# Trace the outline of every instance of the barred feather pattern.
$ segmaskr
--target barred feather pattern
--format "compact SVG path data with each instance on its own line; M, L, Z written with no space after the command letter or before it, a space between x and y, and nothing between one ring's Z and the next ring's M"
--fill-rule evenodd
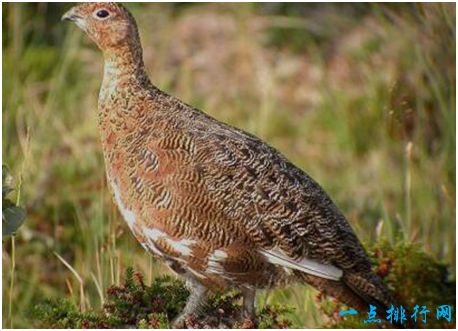
M108 179L121 212L136 237L145 248L163 260L177 273L192 277L211 289L234 287L267 288L284 285L297 280L304 281L352 306L360 306L364 303L375 303L386 306L393 302L390 294L379 277L372 273L369 260L362 246L345 218L322 188L308 175L290 162L278 151L253 135L223 123L161 91L151 84L143 65L141 45L135 21L124 7L111 3L102 5L115 13L120 25L126 30L124 39L117 40L101 26L89 27L87 32L103 51L105 59L104 77L99 97L99 124ZM267 258L269 252L280 252L289 263L283 265ZM92 12L97 4L84 4L76 8L81 12ZM97 31L97 35L91 35L91 31Z

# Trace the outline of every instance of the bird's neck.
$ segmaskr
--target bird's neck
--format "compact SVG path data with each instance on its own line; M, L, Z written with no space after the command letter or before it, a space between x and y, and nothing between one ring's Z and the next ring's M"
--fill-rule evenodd
M150 82L144 65L142 51L140 47L127 46L118 47L114 50L109 50L104 53L104 75L100 95L102 99L127 86L148 86Z
M115 52L104 52L104 70L103 79L99 95L98 108L99 123L102 134L102 141L108 146L113 139L109 137L114 137L111 133L113 125L118 130L131 131L137 122L130 120L143 111L140 107L135 107L138 102L137 100L144 98L144 95L155 89L149 79L143 61L141 49L123 48L118 47Z

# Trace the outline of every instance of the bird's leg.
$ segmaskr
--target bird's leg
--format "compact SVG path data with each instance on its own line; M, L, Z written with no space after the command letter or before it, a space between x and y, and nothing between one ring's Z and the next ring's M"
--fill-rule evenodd
M251 288L243 287L241 290L243 298L243 303L241 315L242 320L251 320L253 323L255 320L255 301L256 293L255 289Z
M202 313L205 306L207 302L208 296L208 289L203 285L193 279L188 279L187 284L190 290L190 295L184 308L180 315L173 321L172 326L174 328L186 328L186 319L190 314L197 316Z

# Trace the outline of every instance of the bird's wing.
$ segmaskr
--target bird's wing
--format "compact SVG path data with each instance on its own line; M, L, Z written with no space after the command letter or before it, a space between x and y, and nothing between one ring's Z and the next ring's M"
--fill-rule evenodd
M146 145L152 149L141 153L144 167L138 167L135 174L135 187L151 198L151 205L168 211L171 216L165 221L169 223L167 232L174 238L194 238L198 243L205 242L209 251L223 247L237 239L252 244L265 259L272 264L337 281L342 275L342 268L335 263L334 257L343 247L334 239L343 232L353 235L345 220L335 220L335 212L331 212L332 203L318 185L301 171L288 162L281 154L258 139L243 132L220 123L204 115L198 116L192 119L192 128L177 126L190 121L183 120L174 126L169 124L161 136L156 138L151 134ZM323 202L331 204L329 209L322 208ZM163 211L155 215L165 215ZM150 183L154 176L154 185ZM358 244L357 239L353 236L354 241ZM157 156L151 160L151 155Z
M226 217L241 225L265 257L272 263L330 279L339 279L342 275L342 270L356 267L367 272L371 270L370 263L362 247L347 221L321 187L301 170L293 165L279 152L255 137L240 130L215 121L204 116L201 123L196 121L194 136L196 147L194 166L205 186L206 194L216 201Z
M207 262L206 257L218 250L226 248L235 243L242 243L245 249L252 248L272 264L326 279L330 282L341 280L362 297L366 294L382 302L389 302L387 292L380 279L375 279L370 262L362 246L345 218L320 186L304 172L292 164L279 152L254 136L220 122L166 95L160 102L162 111L149 112L146 124L155 124L141 131L140 137L129 137L139 145L129 149L133 158L140 158L145 166L134 168L132 188L140 195L138 210L149 220L153 216L161 221L155 223L166 227L164 231L170 238L162 245L163 249L170 248L172 254L186 255L188 262L204 269ZM242 264L238 259L236 265L229 266L241 273L251 269L252 261ZM172 250L170 239L180 245L189 244L184 252L182 246ZM222 261L215 259L216 264L231 264L230 259ZM136 162L127 162L127 167ZM233 252L226 250L229 257Z
M205 187L207 196L217 203L227 218L240 225L255 244L259 252L271 263L332 281L341 280L360 297L368 297L378 302L386 304L391 301L391 296L379 277L374 274L368 257L348 222L330 198L318 184L304 172L292 164L279 152L256 137L202 115L202 122L196 121L194 133L196 152L193 158L194 166Z
M172 101L174 114L155 119L155 123L166 126L161 132L167 135L159 138L156 152L167 156L154 174L139 174L137 180L145 176L145 184L150 176L154 177L157 186L157 176L162 176L164 188L169 188L172 198L167 200L169 212L173 217L168 217L169 229L178 233L175 237L186 238L188 234L199 243L199 249L208 254L237 241L247 243L261 254L272 264L295 270L332 281L341 280L361 296L371 292L370 296L379 298L381 302L389 302L386 290L380 280L374 280L370 262L362 246L345 218L320 186L304 172L292 164L279 152L257 138L240 130L221 123L210 117L179 102ZM243 273L248 263L230 267ZM164 118L179 119L169 124ZM161 195L154 191L152 195L153 200ZM216 261L217 265L226 261Z

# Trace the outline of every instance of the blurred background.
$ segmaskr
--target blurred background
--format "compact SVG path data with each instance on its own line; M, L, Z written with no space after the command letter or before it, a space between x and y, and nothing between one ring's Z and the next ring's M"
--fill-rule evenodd
M144 47L145 62L153 82L160 88L224 121L257 135L274 146L321 184L348 218L359 237L366 245L379 240L417 242L428 253L448 264L455 276L455 108L456 66L455 4L331 4L283 4L279 3L235 4L135 4L128 5L137 19ZM96 118L97 96L102 77L103 61L100 52L73 25L60 23L60 17L71 5L55 3L3 3L3 51L2 156L14 179L15 198L27 211L27 219L12 243L10 238L3 242L3 327L31 327L28 307L45 298L70 297L83 307L100 307L107 286L119 283L126 267L133 266L150 279L168 271L142 250L122 220L107 189ZM306 286L296 285L289 288L260 293L258 303L286 303L295 307L293 321L308 328L320 325L322 318L314 303L315 292Z

